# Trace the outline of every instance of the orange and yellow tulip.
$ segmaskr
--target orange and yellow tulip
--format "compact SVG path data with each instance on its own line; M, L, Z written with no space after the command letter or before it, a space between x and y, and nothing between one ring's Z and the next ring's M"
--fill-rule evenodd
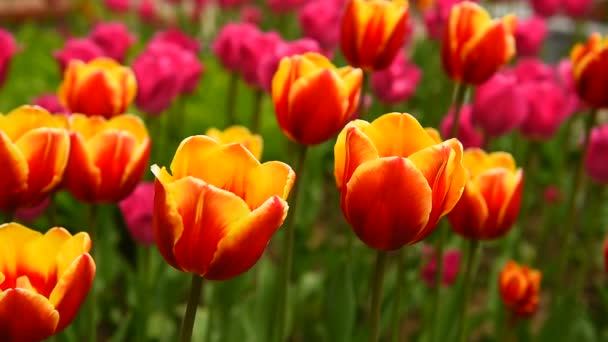
M571 59L573 66L573 73L577 92L582 99L590 106L596 108L603 108L608 107L608 95L606 92L608 85L608 38L602 38L600 34L594 33L589 39L586 44L577 44L571 51Z
M336 135L352 117L358 106L362 79L362 71L348 66L338 69L325 57L315 52L283 58L274 76L272 83L272 97L278 122L281 129L291 140L304 145L314 145L327 141Z
M92 258L88 253L92 242L84 231L73 236L64 228L51 228L45 235L16 223L0 224L0 244L2 248L0 252L0 340L7 342L36 341L45 339L61 331L71 323L88 294L94 278L96 267Z
M516 16L508 15L500 20L492 20L488 12L475 3L467 1L454 5L450 12L443 37L441 51L443 66L448 76L458 83L463 83L477 85L486 81L501 67L515 55L515 46L514 33L516 25Z
M101 57L86 63L79 60L74 60L70 62L64 74L64 78L57 92L61 103L73 113L80 113L90 116L97 115L109 118L117 115L124 114L136 95L136 79L131 69L109 58Z
M361 68L367 71L372 71L384 69L390 64L400 49L402 49L406 38L407 30L407 23L409 15L407 0L351 0L347 5L342 19L341 36L341 49L347 61L353 66Z
M64 184L74 197L87 203L116 202L130 194L141 179L148 165L148 160L150 152L150 140L146 129L143 123L138 117L131 115L120 115L107 120L99 116L89 117L79 114L75 114L69 117L71 147L69 159L64 178Z
M370 123L359 119L349 123L339 135L335 147L335 176L338 188L341 193L341 204L344 215L359 238L370 247L380 250L394 250L422 240L434 230L439 219L450 212L460 197L466 181L466 172L462 164L462 146L458 140L452 139L439 143L410 114L390 113L382 116Z
M205 134L222 144L237 143L241 144L253 154L256 159L260 160L261 158L263 147L263 140L261 136L257 134L252 134L247 127L237 125L229 127L223 131L213 128L208 129Z
M506 234L516 221L520 209L523 184L523 171L516 168L515 161L510 154L503 152L497 152L486 154L482 149L474 148L465 151L463 161L469 173L469 177L461 198L448 217L453 230L466 238L478 240L489 240L499 238Z
M501 297L504 304L518 316L528 316L536 312L539 302L539 295L541 279L541 273L537 270L531 269L525 266L521 266L513 261L509 261L502 270L499 276L499 288Z
M156 177L155 186L153 225L155 240L161 254L170 265L181 271L192 273L211 280L223 280L237 276L251 268L260 257L273 234L279 229L287 214L288 206L286 199L295 181L295 174L288 165L275 161L261 164L241 143L223 144L203 135L186 138L179 146L170 167L173 175L169 174L167 170L154 165L152 170Z
M0 210L11 212L19 208L34 206L38 204L52 191L58 186L62 179L67 164L70 147L70 141L65 117L52 115L42 108L34 106L22 106L5 115L0 114L0 177Z

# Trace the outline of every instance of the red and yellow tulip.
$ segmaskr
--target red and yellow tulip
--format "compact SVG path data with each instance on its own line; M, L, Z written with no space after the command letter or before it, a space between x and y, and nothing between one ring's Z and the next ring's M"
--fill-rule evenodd
M454 231L466 238L480 240L487 240L499 238L506 234L516 221L520 209L523 184L523 171L516 168L515 161L510 154L503 152L496 152L487 154L481 149L473 148L465 151L463 161L469 173L469 178L461 198L448 217Z
M116 202L130 194L141 179L148 166L148 160L150 152L150 140L146 129L143 123L138 117L131 115L120 115L107 120L99 116L89 117L79 114L75 114L69 117L71 147L69 159L65 174L64 184L74 197L87 203Z
M0 340L8 342L37 341L45 339L61 331L71 323L91 288L96 268L94 261L88 253L92 242L88 235L82 232L73 236L63 228L52 228L45 235L16 223L0 225L0 301Z
M349 123L339 135L335 147L335 178L341 194L342 211L358 237L370 247L381 250L394 250L406 245L415 243L423 239L433 231L439 219L450 212L460 197L466 181L466 172L462 164L462 146L458 140L452 139L439 143L410 114L390 113L382 116L370 123L359 119Z
M263 140L261 136L257 134L252 134L249 129L243 126L231 126L223 131L213 128L208 129L205 134L222 144L237 143L242 145L253 154L256 159L260 160L262 155L263 147Z
M582 99L590 106L596 108L603 108L608 107L608 95L606 92L608 85L608 38L602 38L600 34L594 33L589 39L586 44L577 44L571 51L571 59L573 66L573 71L577 92Z
M337 68L325 57L315 52L283 58L274 76L272 83L272 97L278 122L281 129L291 140L304 145L314 145L327 141L336 135L352 117L358 106L362 79L362 70L349 67Z
M522 266L513 261L509 261L502 270L499 276L499 288L501 297L504 304L518 316L528 316L536 312L539 302L539 293L542 274L537 270L531 269L525 266Z
M34 206L38 204L52 191L58 186L62 179L67 164L70 147L70 141L65 117L52 115L40 107L32 106L22 106L5 115L0 114L0 177L0 210L11 212L19 208Z
M91 116L97 115L109 118L117 115L124 114L136 95L136 79L131 69L109 58L101 57L86 63L79 60L74 60L70 62L64 74L64 78L57 92L61 103L73 113L79 113Z
M346 59L352 66L361 68L367 71L373 71L386 68L392 61L399 50L403 48L407 32L407 23L409 15L407 0L350 0L346 7L342 21L341 34L341 49Z
M486 81L501 67L515 55L515 44L514 35L516 24L516 19L515 15L509 15L500 20L492 20L488 12L475 3L466 1L452 7L443 37L441 50L443 66L448 76L457 82L477 85Z
M153 230L156 242L161 254L169 264L179 270L199 275L207 279L220 280L234 277L248 270L257 262L273 234L279 229L287 214L288 206L286 200L295 180L295 174L287 164L274 161L261 164L241 143L222 144L206 136L193 136L183 140L176 152L170 167L172 175L164 168L153 165L152 170L156 177L155 188Z

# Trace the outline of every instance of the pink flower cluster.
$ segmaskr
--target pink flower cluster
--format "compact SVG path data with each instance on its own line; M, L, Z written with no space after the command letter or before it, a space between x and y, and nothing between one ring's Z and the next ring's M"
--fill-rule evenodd
M14 38L11 33L3 29L0 29L0 86L1 88L6 79L9 68L12 58L17 51L17 45Z
M417 86L422 76L422 71L418 66L410 62L404 52L400 51L387 68L373 73L371 79L371 88L379 101L389 104L396 104L407 100L414 94Z
M441 280L443 286L451 286L456 281L458 273L460 267L461 255L460 251L455 249L446 250L443 255L443 270ZM437 263L438 255L434 248L429 245L424 245L422 250L423 258L427 260L421 270L421 275L422 279L427 286L432 288L436 285Z
M589 146L585 154L585 159L584 159L586 171L590 178L596 182L602 184L608 184L608 124L604 124L593 129L590 136Z
M190 94L197 88L200 78L204 70L203 66L198 57L200 46L199 42L176 29L169 29L165 31L157 32L148 43L144 50L134 59L133 68L137 81L138 89L135 101L137 107L147 114L152 115L158 115L165 111L179 95Z
M340 26L345 0L314 0L306 2L300 9L298 15L299 24L304 36L316 40L326 54L331 55L338 44L340 35Z
M515 35L516 45L516 51L519 56L537 56L540 52L548 32L546 20L539 16L535 16L524 20L518 19Z
M561 10L568 16L576 18L583 17L589 13L593 0L529 0L530 5L539 16L549 17L555 15Z

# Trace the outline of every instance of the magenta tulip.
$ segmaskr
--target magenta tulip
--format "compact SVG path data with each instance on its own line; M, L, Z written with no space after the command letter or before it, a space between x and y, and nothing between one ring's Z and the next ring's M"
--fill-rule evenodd
M417 86L422 76L422 71L418 66L410 62L401 50L386 69L378 71L372 73L371 82L371 88L379 101L389 104L396 104L407 100L415 93Z
M105 55L118 61L121 62L123 61L129 48L135 43L135 36L129 32L127 27L125 24L118 22L110 22L106 23L97 23L88 37L99 46L105 53Z
M608 124L604 124L604 125L594 128L591 133L590 137L589 146L585 154L585 168L588 175L596 182L602 184L608 184Z

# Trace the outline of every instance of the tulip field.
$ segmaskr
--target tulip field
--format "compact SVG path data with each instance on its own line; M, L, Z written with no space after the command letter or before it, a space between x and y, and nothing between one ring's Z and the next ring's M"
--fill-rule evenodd
M309 342L416 341L427 342L608 341L608 3L594 0L43 0L35 1L0 1L0 342L81 341Z

